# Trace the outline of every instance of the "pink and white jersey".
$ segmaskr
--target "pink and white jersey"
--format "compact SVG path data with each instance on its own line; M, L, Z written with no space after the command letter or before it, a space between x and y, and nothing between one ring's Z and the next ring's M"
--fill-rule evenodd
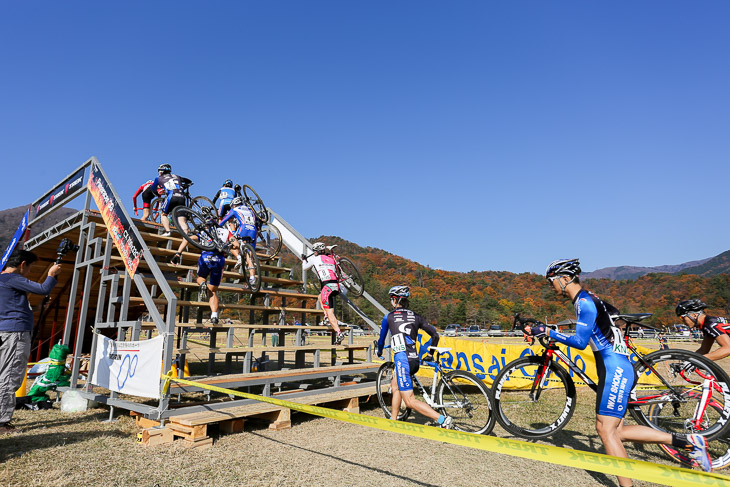
M307 270L313 267L315 268L317 275L321 282L336 281L338 280L335 261L333 257L329 255L317 255L307 258L302 269Z

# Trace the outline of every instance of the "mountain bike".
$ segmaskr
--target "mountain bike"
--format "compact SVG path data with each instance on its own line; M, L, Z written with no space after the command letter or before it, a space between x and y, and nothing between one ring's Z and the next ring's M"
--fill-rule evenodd
M452 348L440 347L429 347L429 351L434 353L434 362L422 360L421 363L434 368L433 379L430 393L417 376L413 375L414 392L418 389L426 403L439 413L453 418L453 426L456 430L480 434L489 434L493 429L495 422L491 397L485 384L472 373L460 370L445 372L440 363L440 354L450 351ZM393 362L385 362L379 368L376 381L377 395L381 407L387 418L393 419L392 408L392 381L395 371ZM397 420L404 421L410 416L411 411L402 404L397 416Z
M174 225L186 241L198 249L205 251L217 251L224 254L228 253L233 245L230 239L223 243L218 236L218 231L230 232L217 224L217 215L214 210L209 207L203 207L200 213L186 206L177 206L172 213ZM241 280L253 292L259 292L261 284L261 275L258 257L252 246L245 240L237 239L242 264L239 271L245 278ZM254 272L255 281L252 285L248 279L252 268Z
M273 259L278 256L281 250L283 241L279 229L275 226L269 223L267 224L261 224L257 231L256 250L261 260L268 261Z
M259 220L263 223L269 223L269 213L263 201L253 188L248 185L243 185L243 198L245 203L256 215Z
M730 378L721 368L701 355L689 351L673 349L656 351L644 356L636 348L627 334L620 344L637 359L632 368L637 378L628 403L628 410L637 423L668 433L699 433L711 439L722 435L730 425ZM585 374L584 369L559 348L554 340L544 337L539 340L543 348L542 353L519 358L507 364L495 378L492 389L497 421L508 432L524 438L543 438L554 434L566 426L576 408L576 390L572 375L576 375L593 390L597 392L597 384ZM714 377L719 388L711 388L712 397L721 408L706 408L695 418L696 412L701 406L703 377ZM626 323L652 328L640 322L652 314L622 314L611 317Z
M211 209L214 215L218 217L217 209L211 200L204 196L192 197L188 189L195 183L191 182L188 184L182 184L182 192L186 201L185 207L186 206L199 213L204 212L203 208L207 208ZM150 220L157 223L161 223L162 213L161 211L168 197L166 196L156 198L151 202L150 213Z

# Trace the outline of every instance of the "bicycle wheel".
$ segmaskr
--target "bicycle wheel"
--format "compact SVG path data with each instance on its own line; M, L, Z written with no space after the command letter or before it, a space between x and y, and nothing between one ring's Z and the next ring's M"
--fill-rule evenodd
M267 261L275 258L281 250L282 246L282 239L279 229L273 225L269 224L265 224L257 233L257 252L262 260Z
M205 215L207 212L216 218L220 217L214 204L211 200L204 196L199 196L192 199L190 207L197 212Z
M730 415L730 380L725 372L716 365L697 353L683 350L671 349L652 352L643 358L647 365L639 361L633 365L638 378L630 397L629 410L634 419L639 423L657 430L672 433L700 433L709 440L722 436L730 425L728 419ZM701 417L695 418L695 412L701 409L703 379L697 372L712 377L717 381L718 388L710 388L711 395L709 399L712 403L717 404L719 408L705 407ZM688 362L696 368L694 372L683 376L680 372Z
M720 438L708 442L708 452L712 459L712 469L713 471L727 468L730 464L730 438ZM661 444L659 446L665 453L676 461L690 468L693 466L693 461L687 456L687 452L676 448L671 445ZM709 406L715 409L718 415L721 411L719 405L713 403Z
M150 221L157 223L161 223L161 209L163 206L166 199L159 197L154 199L153 199L150 205Z
M260 265L258 257L252 246L250 244L243 242L240 249L242 258L243 265L239 268L244 283L250 288L251 292L258 292L261 287L261 280ZM250 277L250 272L253 268L254 274L254 282L251 284Z
M249 185L243 185L243 193L246 203L263 223L269 223L269 214L263 201L255 191Z
M497 376L492 387L496 419L505 430L514 435L530 439L547 437L561 430L568 422L576 409L576 392L574 383L565 370L553 361L549 362L547 372L543 368L544 358L537 356L527 356L515 360L506 365ZM538 383L537 375L540 371L542 379Z
M392 380L394 376L394 362L385 362L380 367L377 374L376 382L377 394L378 400L386 418L392 419ZM411 413L411 409L405 407L403 402L401 401L400 409L398 413L397 420L402 421L407 419Z
M362 296L364 292L364 283L359 271L357 269L352 261L345 257L341 257L338 262L340 269L340 282L344 284L350 294L354 297Z
M473 374L459 370L454 370L444 375L439 382L436 393L437 400L440 407L436 408L440 413L453 417L453 428L461 431L479 434L489 434L493 429L495 422L495 418L491 396L487 387L480 379Z
M201 250L210 251L216 248L215 240L216 238L215 230L213 230L201 215L188 207L178 206L173 210L172 219L174 225L186 241Z

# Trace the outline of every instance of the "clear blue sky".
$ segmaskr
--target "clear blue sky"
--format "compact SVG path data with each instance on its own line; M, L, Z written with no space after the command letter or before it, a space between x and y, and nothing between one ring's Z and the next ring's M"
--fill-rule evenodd
M0 155L4 173L0 209L30 202L91 155L96 155L130 208L132 192L163 162L171 163L175 172L196 180L195 192L212 196L226 177L254 186L270 206L305 235L335 234L359 244L381 248L438 269L540 271L554 258L580 256L587 271L606 266L674 264L716 255L730 248L728 213L730 167L730 3L673 1L610 2L562 1L300 1L128 2L111 7L107 2L4 2L0 9Z

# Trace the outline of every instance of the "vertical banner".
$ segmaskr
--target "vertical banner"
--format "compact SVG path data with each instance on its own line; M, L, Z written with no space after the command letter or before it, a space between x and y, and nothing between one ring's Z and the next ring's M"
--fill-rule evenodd
M83 188L83 181L85 170L84 166L74 174L61 183L52 190L51 194L33 207L33 218L35 219L47 212L62 205L66 201L71 199L80 193Z
M100 211L103 219L118 251L122 257L130 277L134 277L135 272L142 254L142 247L136 236L131 230L131 226L114 195L108 183L96 164L92 164L88 187L94 200Z
M137 396L153 398L160 398L160 373L162 365L162 353L164 337L160 336L148 340L124 342L118 342L98 334L93 375L90 383L117 392Z
M23 237L23 235L26 230L28 226L29 214L30 210L28 209L21 220L20 224L15 233L12 239L4 253L1 260L0 265L0 270L4 269L7 262L10 256L15 248L17 244Z

